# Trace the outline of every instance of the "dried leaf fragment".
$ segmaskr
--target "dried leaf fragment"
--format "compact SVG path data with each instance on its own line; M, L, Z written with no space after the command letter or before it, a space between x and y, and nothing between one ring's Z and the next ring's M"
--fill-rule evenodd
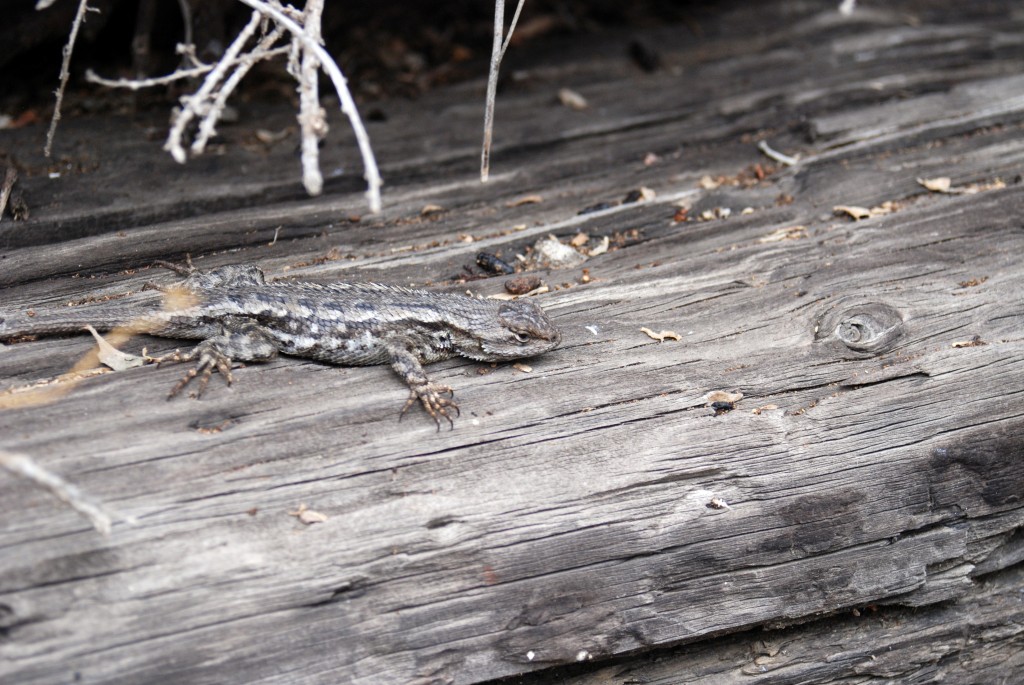
M670 339L676 341L680 341L683 337L679 334L670 330L664 330L657 333L650 329L645 327L643 327L639 330L649 337L660 342Z
M431 214L440 213L446 210L439 205L435 204L427 204L421 209L420 214L422 216L427 216Z
M589 236L585 233L580 232L575 235L570 241L570 245L577 248L581 247L586 244L589 240Z
M300 503L296 511L287 512L289 516L296 516L303 524L308 525L325 522L329 519L327 516L319 512L308 509L304 503Z
M98 355L99 361L110 368L115 371L121 371L126 369L144 365L146 362L145 358L120 351L99 334L90 324L85 327L92 335L96 341L99 348Z
M525 363L518 362L511 365L516 369L521 372L526 373L531 373L533 370L533 368Z

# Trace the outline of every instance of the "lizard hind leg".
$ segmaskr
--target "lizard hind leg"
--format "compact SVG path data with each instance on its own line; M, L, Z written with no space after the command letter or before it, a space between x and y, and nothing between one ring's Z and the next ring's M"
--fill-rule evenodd
M244 319L239 320L227 319L222 323L222 333L201 342L189 352L183 354L179 351L152 360L158 365L167 362L185 362L198 361L172 389L167 398L172 399L188 386L193 379L199 378L198 388L191 396L198 399L204 392L214 371L220 371L229 387L233 381L231 366L233 361L267 361L276 357L278 353L278 349L270 333L258 324Z

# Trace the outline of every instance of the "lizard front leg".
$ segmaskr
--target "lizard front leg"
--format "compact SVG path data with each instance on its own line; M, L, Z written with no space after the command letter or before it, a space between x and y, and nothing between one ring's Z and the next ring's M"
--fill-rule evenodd
M454 390L449 386L430 382L418 357L408 349L395 345L388 348L391 368L406 382L410 389L410 395L400 413L399 421L411 406L419 401L434 420L439 431L441 416L448 421L451 429L455 426L449 412L453 409L458 416L459 409L453 398Z
M275 358L279 352L270 332L258 324L242 317L234 317L223 320L220 334L202 341L188 353L183 354L179 351L152 360L156 363L199 361L172 389L168 395L168 399L175 397L196 377L200 377L198 389L191 396L199 399L205 390L214 370L220 371L229 386L232 382L231 366L233 361L265 361Z

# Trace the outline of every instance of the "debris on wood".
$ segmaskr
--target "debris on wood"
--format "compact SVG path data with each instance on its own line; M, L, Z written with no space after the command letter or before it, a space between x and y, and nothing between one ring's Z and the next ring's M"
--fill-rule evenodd
M537 263L546 265L552 268L572 268L586 261L587 256L571 246L563 244L554 235L550 235L536 242L534 246L534 258Z
M761 415L763 412L778 409L778 405L774 404L767 404L756 408L751 411L752 414L757 415Z
M598 245L588 250L588 257L596 257L608 251L610 244L610 238L604 235Z
M476 256L475 260L478 266L490 273L502 275L507 275L515 273L515 268L497 256L493 254L485 252L479 252Z
M114 371L122 371L127 369L141 366L147 363L147 358L123 352L117 348L96 331L90 324L86 328L96 341L99 349L98 354L99 361ZM111 335L122 339L127 338L127 334L117 336Z
M673 223L682 223L688 221L688 215L689 207L678 207L675 212L673 216Z
M505 280L504 287L507 292L512 295L523 295L542 286L542 280L536 276L522 276L513 279Z
M716 391L711 391L704 398L708 407L716 403L721 403L736 404L742 399L744 395L738 392Z
M660 54L646 43L639 40L632 40L628 47L629 56L634 62L639 67L645 72L652 73L661 68L662 62Z
M721 219L726 219L731 216L732 210L726 207L715 207L715 208L702 211L699 218L703 221L711 221Z
M288 515L296 517L301 522L306 525L325 522L329 519L327 516L319 512L307 508L304 503L300 503L296 511L287 512Z
M584 208L578 211L576 215L584 215L606 210L618 206L618 203L610 202L599 202Z
M718 497L714 497L706 504L707 508L716 509L716 510L731 509L727 502L722 498Z
M799 156L792 156L786 155L771 148L767 141L763 140L758 143L757 148L763 153L771 159L780 163L786 166L795 166L799 161Z
M660 342L670 339L676 341L680 341L683 337L679 334L670 330L665 330L657 332L645 327L641 327L640 330L649 337Z
M585 233L579 232L571 239L570 239L569 243L572 247L577 248L581 247L587 244L589 240L589 236Z
M698 182L699 187L705 190L713 190L724 184L721 178L713 178L709 175L704 175Z
M134 518L123 516L110 509L105 505L82 492L79 488L51 471L44 468L27 455L0 450L0 465L17 475L33 481L48 490L55 496L84 516L97 531L104 535L110 535L113 520L121 520L134 525L136 522Z
M956 349L963 348L983 346L987 344L979 335L976 335L968 341L961 341L952 343L952 347Z
M950 177L936 177L938 178L926 179L918 178L917 182L928 190L932 192L944 194L962 194L966 195L975 194L992 190L1004 189L1006 186L1005 182L998 178L988 182L974 183L963 186L952 186Z
M519 371L525 373L532 373L533 369L532 367L524 363L520 362L517 362L511 365Z
M973 278L965 281L961 281L957 284L962 288L966 288L979 286L988 280L988 276L977 278Z
M936 177L938 178L926 179L918 178L917 182L931 192L942 193L949 193L951 188L951 177Z
M778 229L767 235L759 239L758 242L763 244L770 243L807 238L807 231L805 226L797 225Z
M653 152L648 152L645 156L643 160L643 164L645 167L649 167L661 161L661 157Z
M855 220L865 219L889 214L899 209L899 205L893 201L885 201L880 205L870 208L856 206L838 205L833 207L833 212L839 214L846 214Z
M2 221L3 215L15 183L18 177L16 169L12 166L8 166L6 170L3 182L0 185L0 221Z
M564 106L570 109L578 111L585 110L588 106L588 102L582 95L575 91L568 88L561 88L558 92L558 101Z
M506 203L505 207L512 208L530 204L538 204L543 202L543 197L538 194L533 194L522 196Z
M421 209L420 214L422 216L428 216L434 214L440 213L445 211L443 207L439 205L435 204L427 204Z
M656 192L650 188L644 187L639 187L641 188L629 191L621 203L628 204L644 201L650 201L656 198Z

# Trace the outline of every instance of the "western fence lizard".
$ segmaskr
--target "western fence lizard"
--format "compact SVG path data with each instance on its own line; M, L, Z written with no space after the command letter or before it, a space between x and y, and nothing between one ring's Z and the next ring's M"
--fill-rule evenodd
M101 330L121 329L163 337L202 340L191 352L170 354L153 361L198 362L170 392L172 398L199 376L196 398L201 395L215 369L231 384L231 361L266 361L283 354L344 365L389 364L411 389L400 416L418 400L439 426L442 417L452 424L451 410L458 412L451 387L430 382L421 365L457 356L488 362L518 359L545 353L560 344L560 332L538 306L526 300L500 301L410 289L387 284L339 282L327 285L304 282L267 283L262 270L254 265L224 266L207 272L160 262L186 277L177 286L147 286L164 292L164 304L144 311L125 303L108 303L67 312L40 313L33 315L0 313L0 341L30 336L80 332L87 323Z

